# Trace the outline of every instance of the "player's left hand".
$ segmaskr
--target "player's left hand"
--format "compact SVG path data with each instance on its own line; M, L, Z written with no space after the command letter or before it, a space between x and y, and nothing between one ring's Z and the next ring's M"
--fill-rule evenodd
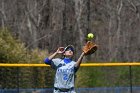
M97 49L97 45L94 43L90 41L88 41L83 48L84 49L82 49L85 55L90 55L94 53Z

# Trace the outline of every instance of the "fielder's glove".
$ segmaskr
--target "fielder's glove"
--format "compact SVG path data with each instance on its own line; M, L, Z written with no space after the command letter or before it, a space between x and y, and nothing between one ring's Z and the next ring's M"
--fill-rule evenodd
M85 54L86 55L90 55L94 53L97 49L97 45L94 43L90 41L88 41L83 48L84 49L82 49Z

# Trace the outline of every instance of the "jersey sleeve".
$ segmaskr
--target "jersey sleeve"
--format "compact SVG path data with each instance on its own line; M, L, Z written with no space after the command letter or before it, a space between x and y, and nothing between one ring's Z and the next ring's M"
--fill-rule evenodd
M50 65L51 65L52 60L49 60L49 58L45 58L44 63Z
M56 59L52 59L51 66L53 69L57 69L57 68L59 65L62 59L58 58L54 58Z

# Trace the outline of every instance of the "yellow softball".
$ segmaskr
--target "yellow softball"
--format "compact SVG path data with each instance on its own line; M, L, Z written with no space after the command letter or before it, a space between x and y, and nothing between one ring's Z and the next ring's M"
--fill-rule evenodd
M92 33L90 33L86 36L90 39L92 39L94 36L94 34Z

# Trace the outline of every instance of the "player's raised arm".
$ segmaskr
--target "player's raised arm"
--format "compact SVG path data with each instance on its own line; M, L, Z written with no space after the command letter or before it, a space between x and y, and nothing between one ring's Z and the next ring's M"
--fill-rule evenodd
M76 68L79 68L83 58L85 54L83 51L82 53L78 59L75 65Z
M51 60L58 54L62 54L64 50L64 47L59 47L56 52L55 52L47 58L46 57L44 61L45 63L50 65L51 64Z
M97 45L94 43L90 41L86 41L88 42L84 45L86 46L83 46L82 52L83 51L78 60L75 66L76 67L78 68L80 65L82 61L84 55L90 55L94 53L97 49Z

